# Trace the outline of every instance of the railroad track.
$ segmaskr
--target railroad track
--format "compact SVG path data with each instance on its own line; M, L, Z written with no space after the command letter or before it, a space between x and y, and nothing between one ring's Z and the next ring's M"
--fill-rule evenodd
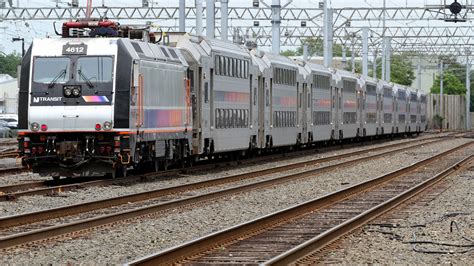
M6 151L0 152L0 159L3 158L14 158L18 156L18 153L15 149L15 151Z
M4 175L13 173L17 173L29 171L30 170L24 167L8 167L6 168L0 168L0 175ZM0 190L1 192L1 188Z
M302 204L241 224L131 262L132 265L200 264L265 264L272 265L309 264L313 263L312 254L333 241L407 200L453 173L462 166L467 164L473 159L471 142L465 144L432 157L390 173Z
M154 173L156 172L140 175L133 175L125 178L111 179L104 179L100 177L92 178L87 177L67 179L61 179L59 183L52 180L38 181L0 187L0 201L8 201L18 199L19 197L37 195L55 195L61 192L72 191L88 187L97 186L118 185L151 180L164 176L175 176L181 173L204 171L220 168L222 171L222 164L230 165L229 161L212 165L206 164L194 166L186 169L175 169ZM367 152L373 152L389 148L405 146L422 141L434 141L432 140L442 141L456 135L451 135L447 137L440 137L436 136L420 140L417 139L401 143L395 143L354 152L352 152L330 157L326 160L334 160L349 156L353 156L363 154ZM258 158L244 160L239 162L241 164L254 164L263 161L287 160L291 158L295 158L306 155L314 154L314 151L307 150L298 152L281 157L281 155L269 155ZM268 174L278 172L285 168L289 169L290 166L275 168L270 172L265 172ZM4 171L12 172L16 170L20 171L20 168L11 168ZM298 168L304 166L304 164L296 164L292 166ZM324 160L317 160L316 163L324 162Z
M432 144L443 140L433 140L427 143L420 143L407 147L396 143L397 149L365 156L351 160L300 172L296 174L288 174L284 176L262 180L256 180L252 183L234 186L202 194L189 193L189 191L212 187L239 181L255 179L272 173L291 170L330 161L337 161L349 154L343 154L314 160L309 162L299 163L232 176L146 192L125 196L35 212L0 218L1 235L0 242L0 248L6 248L38 240L60 236L66 234L75 234L82 230L87 230L99 226L116 223L149 215L160 214L169 210L200 204L227 196L292 181L301 178L312 177L319 174L383 156L423 145ZM377 147L373 149L348 153L353 156L365 153L387 149L387 147ZM186 195L182 194L187 191ZM392 147L396 144L388 146Z

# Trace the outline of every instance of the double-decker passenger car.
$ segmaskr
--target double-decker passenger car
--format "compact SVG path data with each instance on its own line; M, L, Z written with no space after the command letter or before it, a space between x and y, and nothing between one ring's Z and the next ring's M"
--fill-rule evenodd
M406 132L423 131L426 127L426 95L407 90L403 87L369 78L362 79L359 75L345 71L330 69L309 62L299 61L222 41L186 34L180 38L175 48L154 43L152 39L132 40L125 36L147 36L146 32L138 34L119 32L124 37L102 38L69 38L34 40L23 60L20 78L19 119L19 151L23 164L31 166L33 171L57 177L61 176L117 174L125 175L128 169L151 164L158 170L174 164L199 160L231 153L241 155L253 152L313 145L320 141L341 140ZM85 23L89 27L111 27L108 32L118 30L116 23Z

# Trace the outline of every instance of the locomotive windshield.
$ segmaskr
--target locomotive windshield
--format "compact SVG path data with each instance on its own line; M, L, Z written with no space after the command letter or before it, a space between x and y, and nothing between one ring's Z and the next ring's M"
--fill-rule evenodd
M84 82L88 83L95 82L112 82L112 68L113 66L111 57L81 57L77 59L76 73L75 77L78 82Z
M58 83L63 83L69 80L70 59L65 57L42 57L35 59L34 72L33 76L34 78L34 82L41 83L49 83L53 82Z

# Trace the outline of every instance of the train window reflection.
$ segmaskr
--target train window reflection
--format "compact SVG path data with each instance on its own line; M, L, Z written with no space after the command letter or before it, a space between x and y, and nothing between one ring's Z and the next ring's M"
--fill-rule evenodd
M89 82L87 81L96 82L112 82L112 68L113 66L111 57L80 57L77 62L77 66L76 75L78 81L83 82Z
M70 74L70 59L65 57L39 57L35 58L33 78L34 82L43 83L49 83L54 81L56 83L63 83L69 80Z

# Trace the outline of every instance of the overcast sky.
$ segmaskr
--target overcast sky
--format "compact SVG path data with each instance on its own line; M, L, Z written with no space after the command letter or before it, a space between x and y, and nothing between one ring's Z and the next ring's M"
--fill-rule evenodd
M0 52L10 53L14 51L21 52L21 45L19 42L15 43L10 42L12 37L22 36L29 44L33 38L42 38L46 36L55 36L51 21L5 21L0 23ZM332 0L331 5L336 8L345 7L381 7L383 4L383 0ZM443 0L386 0L386 7L397 7L414 6L421 7L428 4L432 5L444 3ZM122 6L141 6L142 0L93 0L93 6L101 6L103 1L106 6L111 6L115 7ZM18 4L22 7L53 7L57 4L55 0L13 0L14 5ZM316 7L321 0L295 0L288 6L293 7ZM163 6L178 6L179 0L156 0L150 5ZM247 7L252 5L252 0L229 0L229 6ZM194 6L194 0L186 0L186 6ZM86 0L79 0L80 5L83 6L86 4ZM271 4L272 0L265 0L266 4ZM286 3L286 0L281 0L282 5ZM2 10L0 10L0 18L2 15ZM140 23L138 20L133 22ZM203 0L205 6L206 0ZM64 3L60 6L66 6ZM448 3L453 1L447 0ZM8 0L0 0L1 2Z

